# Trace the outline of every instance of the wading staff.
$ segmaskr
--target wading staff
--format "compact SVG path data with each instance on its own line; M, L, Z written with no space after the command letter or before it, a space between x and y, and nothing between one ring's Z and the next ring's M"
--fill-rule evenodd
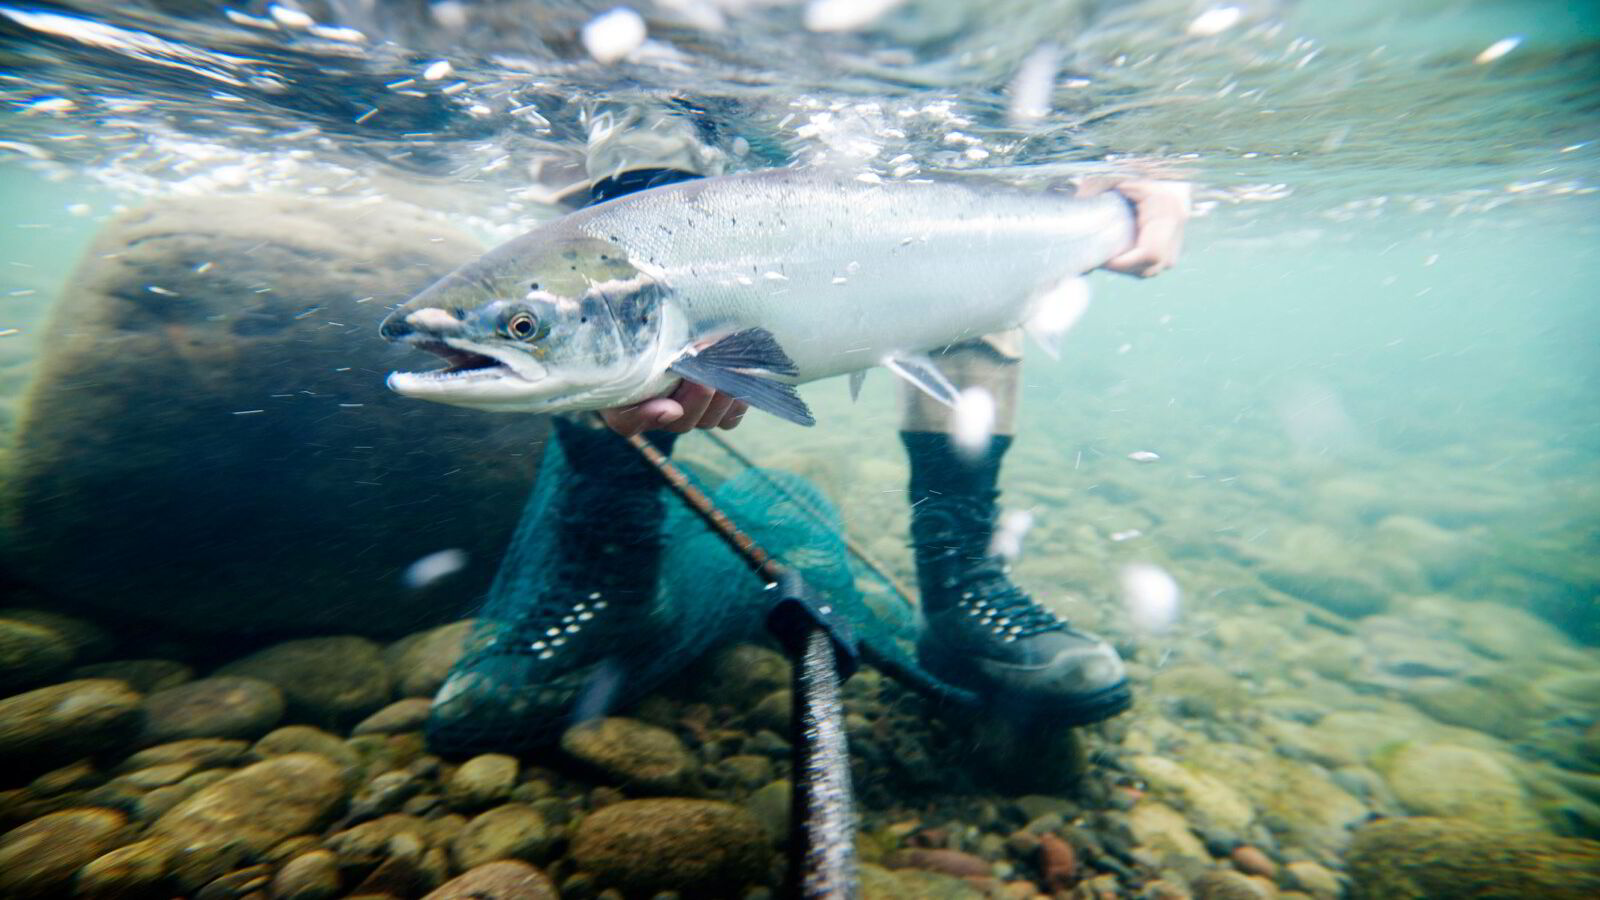
M846 626L826 600L818 597L797 572L783 565L733 522L679 467L641 436L632 436L628 442L657 469L669 486L707 523L765 583L772 600L765 624L783 645L793 664L793 723L794 753L788 886L790 896L804 900L853 900L859 895L854 844L854 807L839 685L857 669L857 647Z

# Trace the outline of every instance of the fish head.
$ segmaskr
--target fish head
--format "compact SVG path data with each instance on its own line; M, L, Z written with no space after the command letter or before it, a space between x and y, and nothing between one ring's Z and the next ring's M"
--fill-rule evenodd
M404 396L483 410L510 412L554 412L604 408L632 400L665 369L662 334L666 291L659 279L636 267L615 244L570 234L550 237L536 230L455 271L391 312L379 329L385 338L435 353L448 363L444 368L425 372L393 372L387 386Z

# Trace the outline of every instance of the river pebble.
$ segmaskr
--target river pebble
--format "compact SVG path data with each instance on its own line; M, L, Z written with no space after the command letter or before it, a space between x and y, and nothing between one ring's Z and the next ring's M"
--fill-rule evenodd
M476 867L445 883L424 898L424 900L558 900L558 890L546 875L533 866L518 861L499 861Z
M673 889L688 895L737 894L745 885L762 878L771 855L771 840L764 828L744 809L714 800L673 799L623 800L585 816L579 823L569 853L578 867L596 875L602 882L628 892L647 893Z
M161 743L196 738L253 739L261 736L277 725L285 710L284 696L277 687L260 679L239 677L214 677L194 681L148 695L143 702L146 715L143 740L149 743Z
M126 824L126 816L110 809L87 808L65 810L47 815L14 829L0 837L0 896L20 898L42 898L59 896L65 893L71 879L78 869L112 847Z

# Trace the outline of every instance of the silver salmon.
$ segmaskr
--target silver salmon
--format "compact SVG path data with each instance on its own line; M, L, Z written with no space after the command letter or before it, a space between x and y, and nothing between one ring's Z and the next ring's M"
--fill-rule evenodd
M404 396L494 411L549 412L604 409L666 394L683 378L733 394L753 406L805 425L814 421L793 385L882 365L947 403L956 393L924 354L973 337L1024 325L1047 338L1072 318L1076 279L1133 246L1134 220L1130 202L1114 192L1087 198L966 179L876 182L816 171L773 170L680 182L620 197L541 225L448 275L391 313L380 328L384 337L434 352L449 363L443 370L391 373L388 386Z

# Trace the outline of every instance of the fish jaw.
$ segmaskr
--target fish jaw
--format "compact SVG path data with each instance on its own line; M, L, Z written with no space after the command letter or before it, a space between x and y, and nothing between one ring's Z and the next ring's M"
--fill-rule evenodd
M548 402L549 370L525 352L461 338L428 336L409 341L412 345L435 353L451 364L447 368L431 371L394 371L385 382L389 388L402 396L459 406L496 411L543 411Z

